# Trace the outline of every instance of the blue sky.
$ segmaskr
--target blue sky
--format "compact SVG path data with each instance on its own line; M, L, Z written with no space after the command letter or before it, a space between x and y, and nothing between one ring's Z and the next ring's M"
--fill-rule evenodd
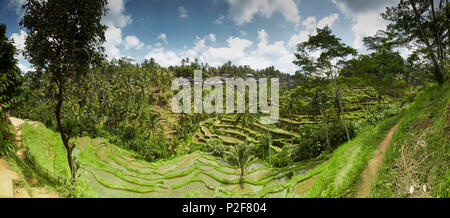
M383 29L386 25L379 14L384 11L384 7L395 5L399 0L110 0L108 4L110 13L101 20L109 27L106 33L107 41L104 45L109 59L124 57L129 57L139 62L147 58L154 57L158 63L164 66L180 64L182 58L188 57L192 60L196 58L201 62L206 62L213 66L218 66L229 60L238 65L248 65L259 70L272 65L284 72L293 74L298 68L292 64L296 44L305 41L310 34L314 34L317 27L330 26L334 33L347 44L363 51L362 37L375 34L378 29ZM21 16L20 7L26 0L0 0L0 22L7 25L7 36L14 39L17 47L22 50L26 33L20 29L19 23ZM25 72L33 67L19 54L19 65Z

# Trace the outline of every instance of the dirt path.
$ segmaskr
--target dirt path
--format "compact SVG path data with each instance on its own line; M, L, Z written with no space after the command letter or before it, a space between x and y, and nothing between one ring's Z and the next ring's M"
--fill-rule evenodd
M401 119L395 126L391 128L384 139L379 145L374 155L368 164L367 168L363 171L362 176L362 182L355 197L358 198L365 198L369 196L371 184L376 178L380 167L381 167L386 151L390 144L394 133L400 125Z
M25 159L23 147L22 149L22 133L19 127L21 125L25 122L24 120L16 118L10 117L11 124L16 128L16 133L15 138L17 143L18 149L17 153L15 154L22 160L24 160Z
M51 192L44 187L37 187L25 188L15 187L14 183L23 180L18 173L13 170L9 164L4 158L0 158L0 198L59 198L58 194L55 192ZM18 149L16 154L21 160L25 160L25 155L24 150L22 146L22 133L19 127L25 122L24 120L16 118L10 117L11 124L16 128L16 133L15 138L17 143ZM33 125L36 125L36 123L31 121L26 121ZM36 179L31 179L32 183L37 183ZM28 184L31 186L32 184Z
M14 171L12 169L8 163L5 158L0 158L0 198L13 198L14 196L14 192L13 185L14 181L18 180L19 178L18 174Z

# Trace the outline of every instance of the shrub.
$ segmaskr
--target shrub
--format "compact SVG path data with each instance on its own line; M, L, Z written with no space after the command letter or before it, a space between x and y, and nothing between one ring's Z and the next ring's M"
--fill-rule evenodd
M287 147L284 147L281 152L280 152L273 156L271 160L273 165L276 167L285 167L291 164L292 163L291 154L291 153Z
M8 155L7 154L8 152L14 149L13 142L14 144L14 135L11 131L10 126L10 124L8 124L4 117L0 116L0 156Z
M312 126L307 126L303 127L302 131L302 135L300 140L295 140L299 143L295 145L295 146L291 156L293 161L301 161L307 159L313 158L319 156L322 152L326 151L330 152L346 142L347 138L344 128L340 121L336 121L328 124L328 132L330 143L330 147L328 147L325 130L321 125L319 128ZM351 123L347 123L347 128L349 132L350 138L354 138L356 136L355 129L354 125Z
M211 154L215 156L222 157L223 156L226 150L225 146L223 144L220 140L216 139L210 139L208 140L207 141L207 151L213 153Z

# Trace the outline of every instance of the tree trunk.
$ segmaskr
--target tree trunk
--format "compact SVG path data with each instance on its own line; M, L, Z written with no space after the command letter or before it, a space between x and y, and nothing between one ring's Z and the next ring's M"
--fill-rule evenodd
M336 97L337 97L339 107L341 115L342 115L343 124L346 134L348 141L350 141L350 137L347 126L344 112L342 104L342 102L339 91L337 88L337 85L336 78L334 75L333 79L333 83Z
M321 109L322 117L322 119L325 131L327 143L328 148L331 149L331 148L328 132L327 121L325 112L324 111L323 113Z
M325 130L326 137L327 143L328 148L331 149L331 148L328 132L327 120L326 116L326 112L324 108L323 107L323 103L321 97L320 100L320 105L321 103L320 109L319 109L322 116L323 125Z
M71 172L71 181L75 181L76 174L76 170L74 165L72 156L72 152L75 146L75 144L72 146L69 145L69 139L67 135L65 134L61 120L61 109L63 102L64 83L61 78L58 82L58 91L57 95L58 101L56 107L56 119L58 124L58 128L60 132L61 138L66 149L68 162Z
M411 5L416 18L420 28L421 36L422 34L423 41L426 45L429 54L432 60L435 69L434 70L433 75L434 73L435 78L439 84L443 84L444 80L444 77L442 67L437 60L431 45L427 36L426 35L425 30L421 21L420 15L417 10L415 3L413 0L409 0L410 4Z
M270 135L269 130L268 128L269 140L269 144L268 149L269 153L268 151L269 157L269 162L271 165L271 133Z

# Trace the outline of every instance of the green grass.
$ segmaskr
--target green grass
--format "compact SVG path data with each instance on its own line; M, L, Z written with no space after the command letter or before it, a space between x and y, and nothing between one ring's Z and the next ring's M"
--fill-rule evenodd
M387 151L382 167L376 181L372 186L371 197L410 197L409 188L413 185L422 187L425 184L428 188L427 192L416 190L414 194L418 197L431 197L446 198L450 197L450 121L449 117L450 113L450 87L448 83L441 87L434 84L430 86L421 94L416 99L414 103L404 115L403 121L398 130L394 135L391 145Z
M356 138L339 147L332 155L332 156L322 171L320 176L310 190L305 193L303 197L349 197L353 195L357 189L361 179L361 173L366 167L373 153L376 149L378 144L382 141L388 131L399 119L399 117L395 117L384 121L376 126L369 126L362 130Z
M111 196L161 196L170 197L174 192L178 196L186 190L185 186L193 185L197 187L200 183L204 185L205 190L199 190L203 197L212 197L208 194L214 193L214 196L250 197L255 196L266 196L292 186L287 183L273 182L286 177L297 171L310 169L324 161L324 159L319 159L297 163L285 168L274 168L260 167L250 170L247 174L250 178L245 178L242 182L259 188L249 192L241 193L233 189L242 181L238 177L239 173L236 167L222 163L215 157L199 152L179 156L171 160L163 160L151 163L134 158L136 154L108 143L103 139L78 138L71 140L79 146L75 156L80 165L78 181L74 186L69 186L62 180L52 181L56 178L66 178L70 177L67 165L66 152L61 142L59 135L47 129L42 124L37 127L26 125L23 127L24 143L29 151L30 161L34 163L23 164L23 168L31 172L30 174L47 185L52 186L67 197L88 197L109 196L108 192L115 193ZM97 190L92 182L103 187L103 189ZM183 196L188 196L189 192L186 192Z
M67 158L67 153L65 148L60 138L60 134L52 131L46 128L42 124L35 128L31 125L25 125L21 128L22 130L23 140L23 144L31 155L33 160L35 164L49 171L49 173L59 177L67 178L70 177L70 169L68 165Z
M37 127L25 124L20 127L22 131L23 139L22 145L26 152L26 157L23 161L17 157L14 152L8 153L7 159L11 166L19 175L23 179L35 179L39 182L33 186L23 181L21 185L26 187L39 186L39 187L44 186L48 189L58 192L61 197L98 197L98 195L91 189L89 184L85 179L81 178L74 184L70 184L68 180L70 176L65 149L61 142L59 134L53 132L47 129L41 124Z
M23 126L24 144L27 148L31 157L31 163L24 163L22 167L29 175L37 176L48 185L52 185L64 192L75 190L76 194L67 194L67 196L110 196L108 192L119 191L127 196L162 196L169 197L173 194L196 197L209 197L212 192L214 196L235 197L268 197L272 196L289 197L352 197L360 184L362 173L378 145L383 139L390 128L401 119L402 113L396 117L383 121L375 126L364 127L355 139L339 147L333 154L316 159L293 164L284 168L276 168L260 167L250 170L243 182L252 187L250 192L244 191L238 192L234 189L241 181L236 177L240 174L235 167L222 163L219 159L201 152L183 155L170 160L163 160L150 163L139 159L137 154L106 142L102 139L79 138L72 140L79 145L80 151L75 155L81 166L79 181L75 186L62 188L64 184L55 185L54 178L66 178L70 176L65 150L60 139L60 135L49 130L42 125L35 127L28 125ZM259 133L254 129L268 131L264 125L257 125L244 130L236 126L234 131L231 125L223 124L218 125L214 123L208 127L202 126L200 130L205 138L217 138L224 142L227 142L215 133L222 132L242 139L248 135ZM448 120L436 112L436 117L442 117L435 122L437 136L429 139L430 143L434 143L437 152L439 141L447 130L444 125ZM296 184L320 174L310 190L300 196L294 195L293 190ZM435 187L445 187L436 189L436 196L447 196L444 188L448 186L448 173L434 178ZM435 172L440 172L448 170L448 163L442 160L449 157L446 152L440 152L440 156L435 159ZM268 130L282 137L293 136L293 134L282 129L275 128ZM412 110L405 116L405 123L412 124L412 120L420 118L409 114L420 110ZM202 187L201 190L188 190L191 186ZM402 131L411 127L406 124L402 124ZM102 189L96 189L94 183L101 185ZM391 162L396 159L392 150ZM439 108L448 105L439 103ZM381 196L390 196L384 191ZM121 194L111 194L111 196L121 196ZM222 130L216 127L228 128ZM303 170L307 173L297 173ZM447 100L449 95L444 95ZM280 138L280 144L284 143ZM442 163L436 163L439 159ZM448 145L448 140L444 142Z

